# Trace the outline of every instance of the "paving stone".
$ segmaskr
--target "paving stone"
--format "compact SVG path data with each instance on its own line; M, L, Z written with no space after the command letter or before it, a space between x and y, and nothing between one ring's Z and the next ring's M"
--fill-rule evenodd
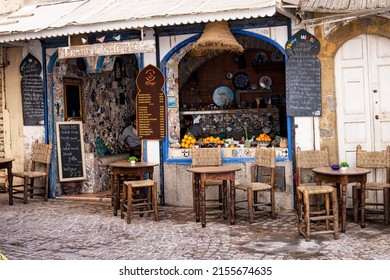
M47 203L38 198L30 200L26 205L17 200L10 207L6 194L0 194L0 252L12 260L59 260L101 260L150 260L154 259L165 260L215 260L242 259L297 260L301 259L316 260L360 259L369 260L379 259L390 260L390 226L384 226L382 220L367 219L366 228L362 228L348 217L347 233L340 233L339 240L334 240L332 234L313 236L310 242L306 242L302 236L298 236L295 212L279 212L274 221L267 215L259 217L253 225L241 218L237 219L236 225L230 225L230 220L224 220L216 215L208 216L206 228L202 228L200 223L195 223L195 213L189 208L160 206L160 220L156 223L152 217L135 217L130 225L118 216L112 216L112 208L109 201L72 201L50 199Z

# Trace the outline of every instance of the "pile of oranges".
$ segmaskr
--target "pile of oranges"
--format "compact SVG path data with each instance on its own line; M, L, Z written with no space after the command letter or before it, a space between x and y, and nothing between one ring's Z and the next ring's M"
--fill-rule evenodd
M260 133L262 134L258 134L260 135L254 139L257 141L262 142L270 142L271 140L270 136L265 133Z
M203 144L211 144L211 143L219 145L223 145L224 143L224 141L219 138L221 137L216 137L211 136L204 138L202 141Z
M194 144L196 141L195 137L192 134L188 133L189 134L185 134L182 140L180 145L181 145L182 148L192 148Z

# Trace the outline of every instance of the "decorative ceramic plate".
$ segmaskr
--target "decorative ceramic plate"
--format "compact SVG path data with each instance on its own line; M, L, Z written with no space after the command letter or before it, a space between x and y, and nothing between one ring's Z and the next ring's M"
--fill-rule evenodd
M239 72L235 74L233 78L233 84L236 89L247 89L251 82L250 77L247 73L243 72Z
M257 52L253 59L253 63L263 63L267 61L268 59L267 53L263 51L259 51L261 52Z
M217 106L221 107L230 103L233 101L234 95L233 91L228 87L226 86L221 86L217 88L216 88L213 93L213 100Z
M272 79L268 76L262 76L259 80L259 84L261 88L267 88L265 89L269 88L272 84Z
M232 79L233 78L233 74L231 72L227 72L226 75L227 80L228 79Z

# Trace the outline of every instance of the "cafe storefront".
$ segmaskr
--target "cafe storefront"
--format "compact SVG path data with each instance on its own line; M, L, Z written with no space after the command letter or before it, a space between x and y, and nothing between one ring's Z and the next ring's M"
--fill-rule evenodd
M167 26L161 22L155 24L154 28L130 29L120 32L114 32L115 26L108 27L114 31L93 31L52 39L44 36L38 40L34 37L30 37L30 45L23 47L19 53L17 43L11 46L13 52L24 57L30 52L44 65L43 69L46 97L45 102L47 117L43 125L31 126L22 125L24 130L33 131L37 138L50 140L56 144L56 123L66 121L81 121L83 128L86 174L85 179L81 180L81 192L95 193L109 188L109 175L105 166L101 164L103 158L122 159L123 153L117 143L117 139L129 116L137 110L135 99L137 92L136 79L138 71L151 63L160 68L165 78L164 91L166 95L166 134L164 139L149 139L143 141L143 160L159 162L159 166L155 168L154 177L160 184L160 202L175 205L189 206L192 200L190 174L185 171L191 163L190 148L180 147L180 129L184 115L192 115L202 126L205 133L223 141L223 163L229 165L237 165L242 169L237 175L237 182L250 179L256 139L262 132L279 137L272 144L276 146L279 166L277 204L281 208L293 208L293 188L291 154L289 150L291 123L286 114L285 62L287 58L283 47L291 33L290 19L280 11L276 12L276 1L271 5L259 4L253 8L252 14L232 8L228 18L231 32L244 49L244 53L216 52L196 59L187 55L201 34L205 26L203 22L190 24ZM81 46L88 36L89 51L101 45L108 50L108 44L122 44L115 41L119 34L126 40L152 40L155 44L155 52L136 51L120 54L101 53L93 55L61 56L61 49L67 46ZM62 184L59 180L57 146L53 155L50 197L62 196ZM68 107L75 99L66 92L67 86L80 89L76 98L76 111ZM219 20L217 11L201 20L205 22ZM101 141L107 149L107 154L98 155L98 145ZM250 140L246 147L240 147L239 140ZM249 131L244 132L245 122Z

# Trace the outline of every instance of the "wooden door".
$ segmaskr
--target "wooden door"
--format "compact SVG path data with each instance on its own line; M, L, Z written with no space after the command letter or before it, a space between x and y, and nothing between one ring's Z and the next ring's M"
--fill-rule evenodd
M339 156L340 161L347 161L355 167L355 153L356 147L359 143L364 150L373 151L384 150L390 143L390 39L384 37L364 34L348 41L343 45L337 53L335 59L335 71L337 110L337 125ZM383 178L384 174L370 174L371 180L376 177ZM369 197L369 199L377 200L377 198ZM349 198L351 193L349 189Z

